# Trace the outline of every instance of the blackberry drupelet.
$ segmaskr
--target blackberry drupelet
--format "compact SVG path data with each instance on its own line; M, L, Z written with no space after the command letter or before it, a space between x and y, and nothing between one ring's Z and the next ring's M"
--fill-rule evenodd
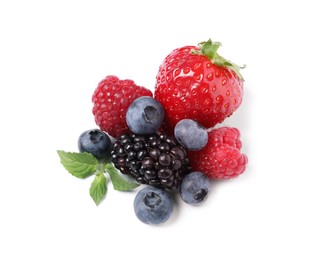
M174 139L164 134L158 134L147 135L127 134L123 135L114 143L111 155L112 161L116 167L124 174L132 175L139 183L162 187L168 190L174 190L178 189L184 176L191 171L190 165L186 150Z

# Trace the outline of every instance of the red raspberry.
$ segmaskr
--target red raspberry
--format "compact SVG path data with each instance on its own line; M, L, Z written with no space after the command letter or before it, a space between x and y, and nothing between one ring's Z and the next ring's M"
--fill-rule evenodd
M243 173L246 167L248 160L247 156L241 153L240 150L242 146L240 139L240 133L237 128L225 127L222 127L214 129L208 133L208 142L205 148L199 151L189 152L189 157L191 164L193 170L202 172L210 178L228 179L239 175Z
M110 135L114 137L118 137L123 134L130 132L129 128L127 127L126 120L126 113L129 106L136 98L143 96L153 96L152 92L144 87L138 86L131 80L120 80L118 77L110 75L108 76L99 83L92 97L92 101L94 105L92 111L95 118L95 122L100 128L102 130L106 132Z

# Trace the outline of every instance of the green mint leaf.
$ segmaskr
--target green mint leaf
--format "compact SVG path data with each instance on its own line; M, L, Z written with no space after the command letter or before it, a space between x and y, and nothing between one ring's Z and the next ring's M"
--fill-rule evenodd
M83 153L67 152L60 150L57 151L57 152L60 158L62 164L66 170L74 176L80 178L85 178L91 175L95 172L96 168L99 163L98 161L92 154L88 153Z
M124 191L132 190L133 189L139 186L139 184L138 183L126 180L125 177L121 176L121 173L115 168L113 164L109 163L105 166L106 171L109 173L113 186L115 190Z
M101 172L100 172L96 174L95 178L92 183L90 189L90 195L98 207L99 204L104 198L107 192L107 180L103 173Z

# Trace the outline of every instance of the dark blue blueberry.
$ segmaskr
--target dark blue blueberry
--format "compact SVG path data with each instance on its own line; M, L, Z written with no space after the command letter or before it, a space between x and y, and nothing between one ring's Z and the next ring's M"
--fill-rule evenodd
M207 176L200 172L192 172L187 175L184 178L181 184L180 189L180 195L183 201L189 204L196 205L201 203L206 200L207 197L210 190L210 180Z
M165 222L169 219L172 214L174 208L173 201L169 194L164 190L150 186L149 186L140 190L137 194L134 201L134 209L135 213L139 220L146 224L160 224Z
M205 147L208 141L208 134L206 130L195 121L190 119L183 119L176 124L174 131L175 137L179 143L187 149L190 150L197 151L195 150L200 150Z
M107 134L100 130L96 129L92 129L84 132L81 134L78 140L78 147L80 152L86 152L90 153L96 157L98 159L100 159L107 158L109 155L111 147L112 146L110 138Z
M164 118L164 109L160 102L151 97L145 96L136 99L132 102L127 111L126 116L126 121L128 126L133 133L140 134L151 134L155 133L157 129L161 126Z

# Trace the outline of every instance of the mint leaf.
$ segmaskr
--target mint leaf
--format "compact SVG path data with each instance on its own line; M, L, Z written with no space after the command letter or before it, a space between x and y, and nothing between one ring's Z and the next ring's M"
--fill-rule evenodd
M103 173L101 172L100 172L96 174L95 178L92 183L90 189L90 195L98 207L99 204L104 198L107 192L107 180Z
M91 175L95 172L96 168L99 163L98 161L92 154L88 153L84 153L66 152L61 150L57 150L57 152L59 156L61 161L60 161L66 170L74 176L80 178L85 178Z
M138 183L126 180L121 174L114 166L113 164L109 163L105 166L106 171L109 173L113 186L115 190L124 191L132 190L133 189L139 186L139 184Z

